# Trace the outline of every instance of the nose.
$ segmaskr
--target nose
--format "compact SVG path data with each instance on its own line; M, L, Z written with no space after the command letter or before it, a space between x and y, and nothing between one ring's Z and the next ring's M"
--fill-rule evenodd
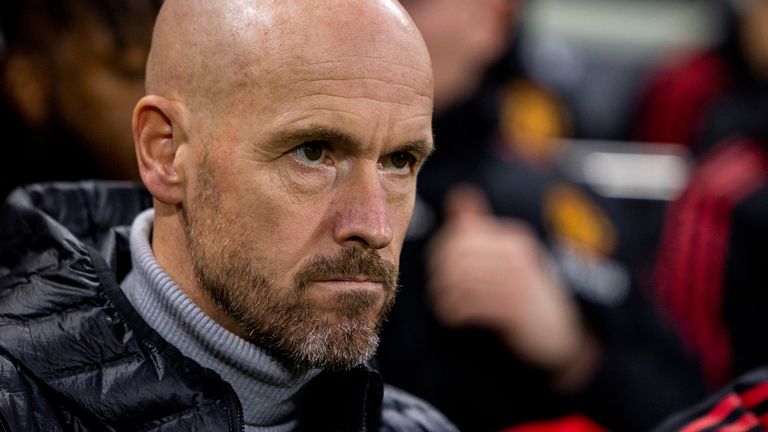
M337 198L335 202L334 238L337 243L344 245L351 243L355 243L371 249L381 249L389 245L393 238L393 231L387 201L387 196L376 168L365 170L359 170L358 174L345 179L337 191Z

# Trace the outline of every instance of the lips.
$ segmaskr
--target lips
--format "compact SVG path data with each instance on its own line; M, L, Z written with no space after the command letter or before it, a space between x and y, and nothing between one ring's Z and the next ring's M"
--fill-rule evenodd
M333 291L338 290L345 291L349 290L356 291L377 291L385 289L385 284L381 281L365 276L338 276L340 277L324 278L313 281L312 284L324 291L329 290Z
M317 280L315 282L342 282L365 283L384 283L381 279L365 275L349 275L347 276L334 276Z

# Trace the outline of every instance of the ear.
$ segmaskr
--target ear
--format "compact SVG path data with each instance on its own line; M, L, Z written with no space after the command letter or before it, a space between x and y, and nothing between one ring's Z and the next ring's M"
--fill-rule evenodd
M26 52L10 51L3 62L2 81L3 89L12 105L26 125L33 128L40 128L47 122L49 113L47 100L50 90L50 84L41 59Z
M183 141L183 129L181 121L182 110L179 104L156 95L142 97L133 111L132 126L137 160L140 174L143 182L155 199L167 204L174 205L181 203L184 195L184 178L183 171L180 167L180 155L179 148Z

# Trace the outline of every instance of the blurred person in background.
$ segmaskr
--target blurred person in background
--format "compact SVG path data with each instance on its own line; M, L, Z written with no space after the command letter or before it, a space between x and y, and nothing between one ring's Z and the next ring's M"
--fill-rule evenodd
M2 42L0 51L0 112L4 136L2 160L0 164L0 196L4 196L17 185L46 180L71 180L91 178L138 179L129 119L134 105L144 93L144 71L153 25L161 0L4 0L0 6L0 19Z
M707 105L697 117L691 119L688 111L667 111L668 123L676 123L689 131L690 143L700 154L687 189L668 209L657 266L657 294L659 301L678 327L688 346L702 364L707 380L712 388L718 388L734 377L768 362L768 347L761 340L768 330L768 292L764 289L768 280L768 126L768 0L744 0L724 3L730 12L729 30L722 46L697 57L667 80L681 87L686 76L696 73L709 78L708 87L702 82L690 82L688 92L678 92L680 106L693 106L706 99Z
M635 139L646 142L683 144L697 156L702 154L729 137L754 135L762 132L766 127L765 114L768 110L768 2L761 0L719 0L718 7L723 24L722 40L712 47L696 53L687 53L665 64L652 80L641 99L637 117Z
M508 84L521 78L505 55L522 2L505 0L402 0L430 48L435 75L435 135L437 150L420 174L417 205L403 253L401 274L403 289L383 333L377 361L387 379L432 402L463 430L496 430L530 420L552 418L576 412L586 413L613 430L646 430L668 414L700 398L705 393L694 365L690 364L674 334L658 318L650 303L633 288L624 267L609 258L616 239L610 222L588 194L562 180L536 158L526 157L505 142L511 138L499 116L508 111ZM564 126L540 129L565 131ZM518 118L527 108L518 105ZM533 124L557 124L555 120Z

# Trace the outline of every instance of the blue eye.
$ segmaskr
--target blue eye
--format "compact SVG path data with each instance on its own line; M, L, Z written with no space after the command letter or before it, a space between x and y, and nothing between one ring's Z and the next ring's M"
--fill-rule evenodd
M303 144L294 151L297 158L301 161L308 164L316 164L324 162L326 149L324 142L314 141Z

